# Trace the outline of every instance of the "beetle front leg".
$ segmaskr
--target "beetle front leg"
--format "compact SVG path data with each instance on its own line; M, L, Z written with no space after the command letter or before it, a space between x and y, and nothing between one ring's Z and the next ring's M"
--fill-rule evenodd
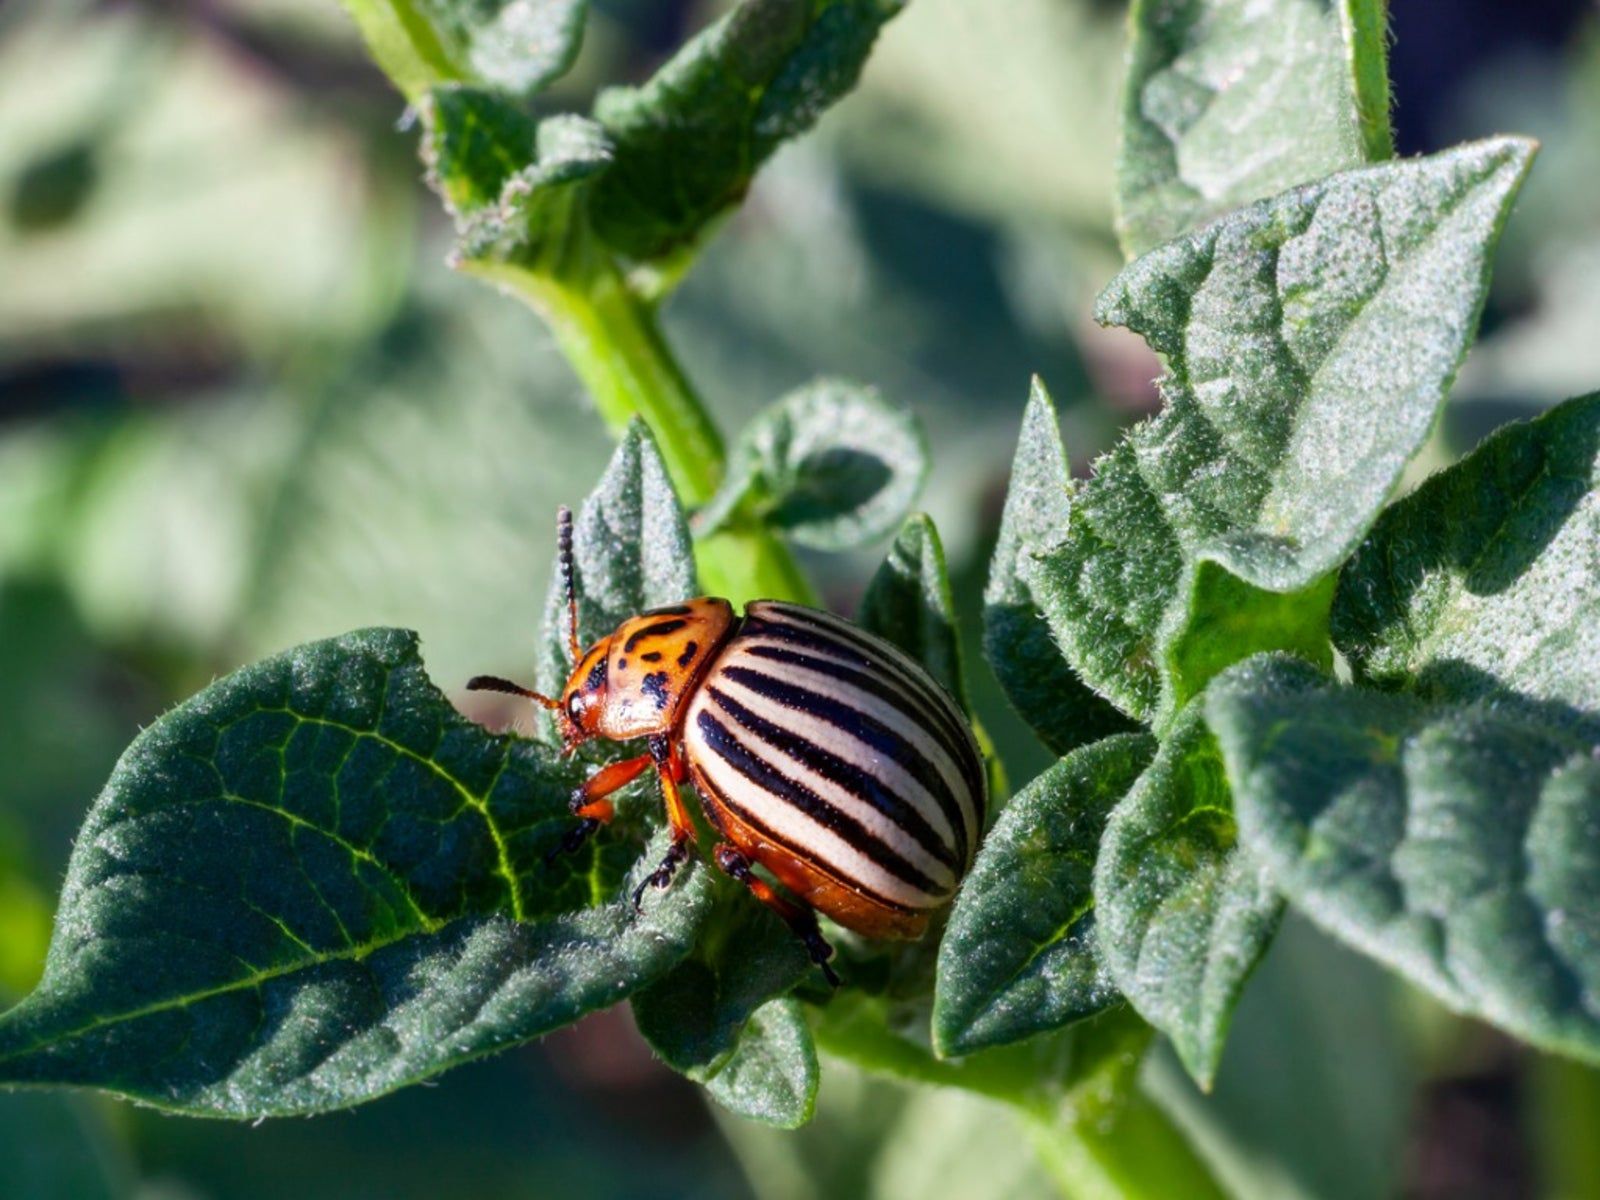
M678 790L678 784L687 774L669 739L658 736L649 739L650 753L647 757L655 763L660 781L664 803L673 839L668 851L662 861L634 890L632 898L636 912L642 907L643 894L648 886L663 890L670 886L678 868L689 857L689 847L695 836L695 827Z
M755 898L777 914L804 944L812 960L822 971L829 984L837 988L842 982L829 963L835 951L822 934L814 911L807 906L790 901L781 895L754 872L749 859L731 843L721 843L714 848L715 862L726 874L745 885Z
M548 865L561 855L576 852L604 824L614 818L615 810L609 796L637 778L654 761L650 753L609 764L598 771L572 792L569 804L570 811L580 822L567 832L558 846L547 853L545 860Z

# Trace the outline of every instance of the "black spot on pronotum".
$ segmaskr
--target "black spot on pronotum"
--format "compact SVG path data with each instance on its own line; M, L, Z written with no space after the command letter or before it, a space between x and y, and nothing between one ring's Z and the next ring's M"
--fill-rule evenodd
M669 675L664 671L649 672L644 678L641 687L644 694L652 700L658 710L664 710L668 702L667 686Z
M659 636L664 636L684 627L687 623L684 619L674 618L647 625L631 634L623 645L624 653L632 652L641 641Z
M676 661L678 666L683 667L687 667L693 660L696 656L698 652L698 645L696 641L691 640L687 642L683 653L679 655Z
M627 670L627 658L619 658L617 664L619 672Z
M643 661L651 663L655 663L660 661L662 657L661 652L655 651L645 652L640 656Z

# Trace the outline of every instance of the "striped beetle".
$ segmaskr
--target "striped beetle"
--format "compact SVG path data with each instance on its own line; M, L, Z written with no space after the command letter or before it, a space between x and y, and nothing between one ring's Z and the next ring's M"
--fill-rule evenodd
M919 664L895 646L831 614L783 601L751 601L740 618L727 600L705 597L643 612L585 650L579 650L570 510L558 513L559 564L567 603L567 642L574 668L558 700L497 677L477 675L466 687L522 695L555 713L566 754L588 739L646 739L649 752L602 767L574 792L570 806L578 822L553 854L574 851L614 816L611 795L654 765L674 838L666 857L632 894L637 907L647 885L667 888L697 834L678 785L692 780L708 821L720 835L714 861L789 925L833 984L837 982L815 912L870 938L917 938L931 914L949 901L972 859L985 817L985 775L978 747L959 707ZM788 891L782 894L752 869L758 864Z

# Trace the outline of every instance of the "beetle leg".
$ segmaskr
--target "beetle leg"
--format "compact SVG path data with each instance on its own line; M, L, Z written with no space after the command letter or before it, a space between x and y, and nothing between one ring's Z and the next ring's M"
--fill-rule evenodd
M614 817L614 806L609 796L638 777L653 761L651 755L646 754L609 764L598 771L572 792L569 804L570 811L580 820L546 856L547 865L563 854L575 852L605 823Z
M715 862L726 874L745 885L755 898L777 914L804 944L812 960L822 971L830 985L837 987L842 982L828 963L835 951L822 935L814 912L808 907L791 901L780 895L753 871L749 859L731 843L720 843L714 850Z
M673 840L664 859L634 890L632 898L636 911L642 906L643 893L648 886L663 889L669 887L678 868L688 857L690 844L695 836L695 827L676 785L686 774L684 766L667 738L657 736L649 739L650 754L645 756L655 763Z

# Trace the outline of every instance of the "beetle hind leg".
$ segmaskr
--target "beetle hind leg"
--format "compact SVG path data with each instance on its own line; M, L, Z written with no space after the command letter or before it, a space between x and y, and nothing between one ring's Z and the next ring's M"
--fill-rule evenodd
M786 899L755 873L748 858L731 843L721 843L715 848L714 857L719 868L746 887L754 897L778 915L805 946L814 964L818 966L831 986L838 987L841 981L829 962L835 951L822 934L814 911L807 906Z

